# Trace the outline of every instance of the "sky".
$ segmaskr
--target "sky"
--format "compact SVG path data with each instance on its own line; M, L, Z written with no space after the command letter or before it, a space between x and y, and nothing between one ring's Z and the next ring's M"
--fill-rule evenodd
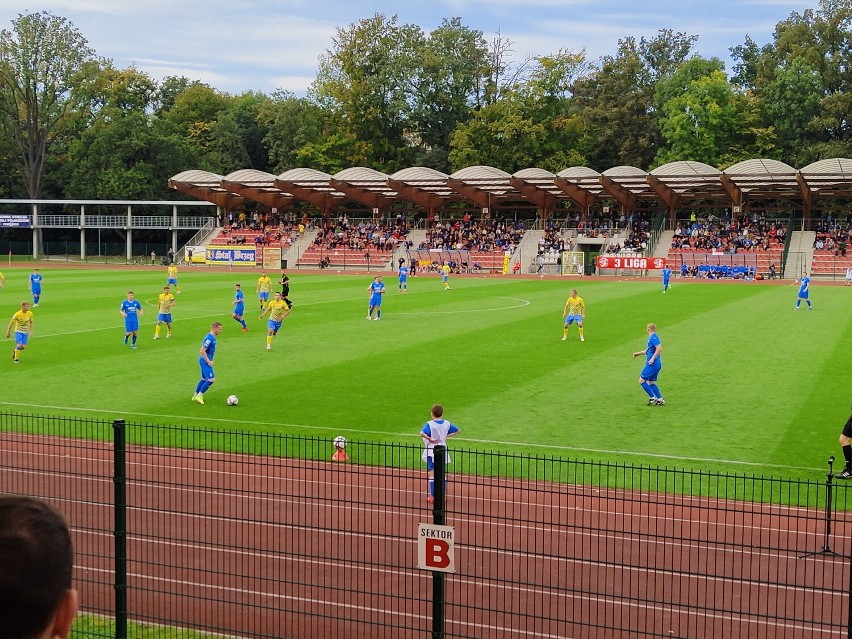
M402 2L347 0L44 0L37 4L23 0L1 0L0 5L0 28L8 29L20 13L45 11L69 19L89 42L89 46L120 69L134 66L158 81L167 76L184 76L232 94L250 91L269 93L281 88L303 96L316 74L318 57L332 48L336 30L378 13L398 16L399 24L417 24L426 34L439 26L444 18L460 17L464 26L481 31L488 42L499 34L512 43L511 59L519 63L528 57L553 53L561 49L577 52L585 50L588 61L616 53L619 39L629 36L651 38L662 28L699 36L695 51L705 57L720 57L731 71L730 47L742 44L748 34L759 46L771 42L774 26L792 13L819 8L818 0L536 0L409 0Z

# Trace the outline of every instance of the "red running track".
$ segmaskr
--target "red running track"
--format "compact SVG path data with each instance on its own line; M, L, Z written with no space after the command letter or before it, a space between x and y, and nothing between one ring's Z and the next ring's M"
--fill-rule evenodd
M822 548L823 528L817 512L792 507L570 485L458 476L451 482L448 523L456 527L456 574L448 577L447 637L563 639L641 637L800 639L846 637L848 561L819 556L802 560L799 555ZM432 520L424 498L425 477L417 471L150 447L128 447L127 468L129 609L132 620L191 628L235 636L304 638L359 637L403 639L428 636L431 620L431 576L416 568L416 524ZM41 495L61 507L71 523L77 550L76 578L84 611L113 614L112 447L107 443L0 433L0 485L4 491ZM842 513L835 538L846 541L849 524Z

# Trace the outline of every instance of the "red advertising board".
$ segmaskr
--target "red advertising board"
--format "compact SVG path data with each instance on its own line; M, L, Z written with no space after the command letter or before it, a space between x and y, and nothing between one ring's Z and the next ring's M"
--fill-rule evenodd
M612 256L598 255L596 259L597 268L641 270L659 270L665 268L667 260L664 258L640 257L616 256Z

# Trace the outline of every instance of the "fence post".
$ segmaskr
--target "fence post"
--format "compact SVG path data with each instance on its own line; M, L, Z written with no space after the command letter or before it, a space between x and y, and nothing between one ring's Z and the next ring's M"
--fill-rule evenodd
M127 639L127 599L126 534L126 442L125 421L120 419L113 422L114 432L114 527L115 549L115 639Z
M435 498L433 514L433 524L438 525L445 525L446 519L446 456L447 446L437 444L434 448L434 484ZM445 573L440 571L433 571L433 592L432 639L443 639L445 635Z

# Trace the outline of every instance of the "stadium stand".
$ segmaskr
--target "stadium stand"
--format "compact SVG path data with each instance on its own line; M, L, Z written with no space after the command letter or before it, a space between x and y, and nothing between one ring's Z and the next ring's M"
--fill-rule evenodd
M811 271L813 275L843 275L848 268L852 268L852 214L848 214L845 224L840 221L829 216L817 224L814 244L813 258Z
M452 216L443 223L437 218L427 230L426 240L417 247L418 250L448 250L469 251L470 271L502 271L506 252L513 253L520 243L526 229L524 222L509 222L505 218L495 219L488 218L478 222L472 220L470 214L466 213L460 220Z
M747 277L751 269L767 278L772 264L778 269L783 255L784 241L787 231L785 223L777 221L769 221L756 215L751 216L743 215L735 219L727 218L721 220L714 218L681 221L675 231L667 258L674 269L679 270L682 264L687 265L687 274L699 277Z
M389 266L395 250L406 241L410 228L410 223L402 216L398 216L395 222L383 224L375 220L351 220L344 213L336 221L328 220L320 224L320 230L315 240L298 259L297 266L317 266L321 268L371 267L382 269Z

